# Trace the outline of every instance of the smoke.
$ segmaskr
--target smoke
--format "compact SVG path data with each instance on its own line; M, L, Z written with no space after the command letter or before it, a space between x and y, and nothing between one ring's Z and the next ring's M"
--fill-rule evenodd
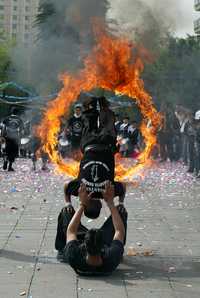
M130 38L140 42L149 49L154 52L159 51L160 47L162 47L169 33L174 33L177 29L177 23L180 18L180 10L181 6L178 1L170 0L161 1L159 0L122 0L124 1L116 0L110 0L111 8L109 11L109 16L116 20L118 24L118 30L123 33L127 34Z
M16 47L13 53L13 64L15 71L15 78L19 82L27 83L35 88L38 93L42 94L46 94L53 92L60 88L58 77L60 73L67 71L72 73L81 67L84 58L90 50L94 43L93 31L92 26L92 21L94 17L101 17L102 21L105 22L108 5L107 0L55 0L40 0L41 7L37 21L38 26L36 26L37 32L34 44L28 48L23 48L23 46Z
M162 1L158 0L64 0L40 0L40 5L47 5L49 15L46 17L45 21L35 28L37 32L34 43L31 47L25 48L21 45L15 48L13 55L13 66L15 70L13 79L28 85L33 86L39 94L46 94L53 92L60 88L58 78L59 74L66 71L75 72L81 67L84 58L90 50L94 43L92 24L93 17L101 17L102 21L118 34L121 33L126 34L130 39L141 43L153 53L159 53L160 49L166 44L169 32L176 32L177 25L183 12L179 1L169 0ZM39 14L43 17L45 11L41 10ZM184 26L184 18L181 18L181 26ZM109 22L112 18L113 22Z

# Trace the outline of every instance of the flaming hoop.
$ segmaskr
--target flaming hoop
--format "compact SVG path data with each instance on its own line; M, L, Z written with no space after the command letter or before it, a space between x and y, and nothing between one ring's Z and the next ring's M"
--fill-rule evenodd
M81 92L88 92L95 88L102 88L116 93L125 95L137 102L143 116L143 121L141 127L141 131L146 145L144 150L139 159L139 163L135 166L125 167L117 161L116 172L117 179L124 180L132 177L135 172L144 168L150 161L150 155L153 148L157 141L156 134L161 122L161 117L153 104L151 96L145 91L143 82L140 76L144 69L144 65L140 54L135 45L131 44L129 40L125 38L118 38L111 36L103 31L97 31L97 44L93 49L84 62L84 68L74 76L66 73L61 76L63 87L58 96L55 100L49 103L48 108L38 129L38 134L42 141L44 151L48 153L51 161L55 164L57 169L71 177L76 177L78 173L79 165L77 161L72 161L65 163L60 157L57 151L57 137L60 129L61 117L67 113L71 104L76 101ZM148 127L147 122L151 122L151 127ZM136 52L135 57L132 53Z

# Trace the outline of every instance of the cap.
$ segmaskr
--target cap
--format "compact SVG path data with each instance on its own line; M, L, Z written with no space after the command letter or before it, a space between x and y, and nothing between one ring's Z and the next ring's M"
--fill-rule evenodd
M78 108L82 109L82 104L78 103L74 106L74 109Z

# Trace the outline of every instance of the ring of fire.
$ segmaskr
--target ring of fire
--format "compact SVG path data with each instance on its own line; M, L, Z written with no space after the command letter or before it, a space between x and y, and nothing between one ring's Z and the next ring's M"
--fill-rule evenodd
M103 30L96 31L96 39L97 43L91 52L84 61L84 68L75 75L65 74L61 76L63 87L56 99L49 103L43 119L38 129L38 134L42 142L43 150L48 153L50 159L56 166L59 171L64 173L71 177L77 177L79 167L79 163L75 161L70 161L66 163L62 160L57 151L58 135L61 123L61 117L67 113L72 103L76 101L81 92L87 92L95 88L102 88L116 93L125 95L137 102L141 112L143 119L141 126L141 132L144 138L145 144L145 148L139 158L139 163L135 166L124 167L118 160L116 163L116 179L124 180L132 177L134 173L141 169L150 162L149 158L152 150L157 141L156 136L157 131L161 124L161 116L157 111L153 103L150 95L145 91L143 82L140 76L144 68L143 59L143 53L133 44L127 38L118 38L111 36ZM151 122L151 127L148 127L147 122Z

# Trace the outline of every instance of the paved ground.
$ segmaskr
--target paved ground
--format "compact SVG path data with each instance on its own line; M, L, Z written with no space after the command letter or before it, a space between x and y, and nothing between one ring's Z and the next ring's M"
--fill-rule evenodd
M29 170L30 162L21 160L18 164L17 171L11 174L0 172L0 298L14 298L22 296L31 298L74 298L92 297L99 298L105 297L119 298L129 297L146 298L200 298L200 182L195 181L180 164L168 164L157 165L152 169L146 171L144 179L138 178L134 185L129 187L126 202L129 213L128 241L124 261L112 277L90 279L77 277L67 264L59 263L56 259L56 252L54 248L54 243L57 215L63 205L63 196L62 192L64 177L56 176L52 173L33 173ZM96 223L98 227L107 215L104 209L100 220ZM95 223L85 221L89 227Z

